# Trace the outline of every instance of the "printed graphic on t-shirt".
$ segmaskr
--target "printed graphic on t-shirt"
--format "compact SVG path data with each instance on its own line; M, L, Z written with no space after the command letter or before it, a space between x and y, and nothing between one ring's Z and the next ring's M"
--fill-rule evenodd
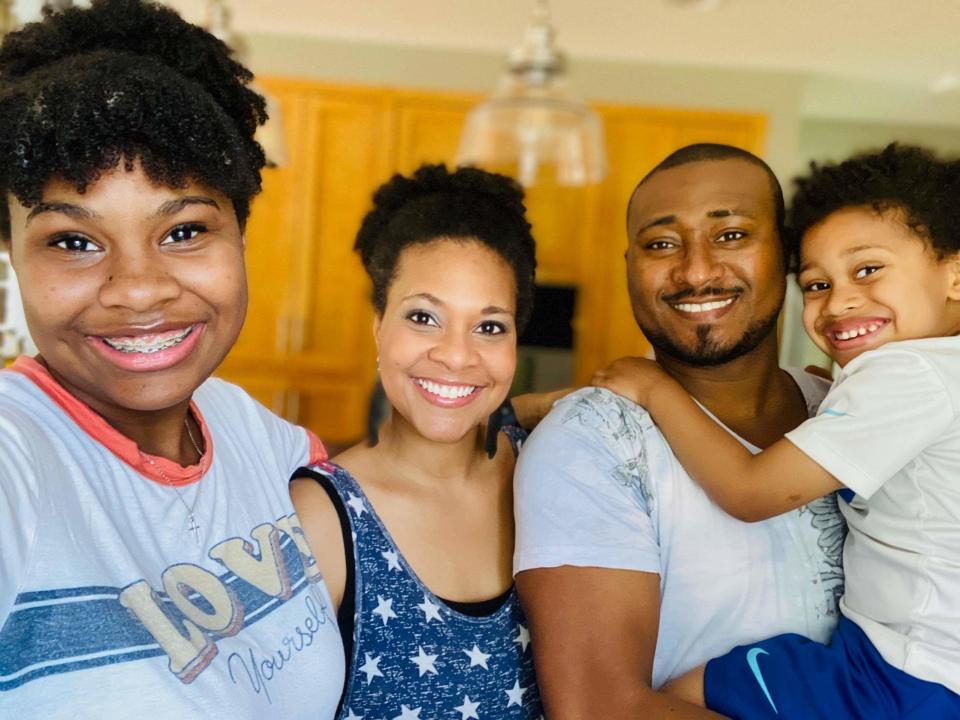
M626 450L628 456L608 472L613 480L623 487L639 490L646 514L652 517L656 511L656 498L645 451L645 443L640 418L647 415L646 411L635 404L600 388L594 388L581 392L560 422L579 426L591 434L599 435L605 445ZM815 500L798 510L799 516L807 521L821 554L816 564L814 582L822 589L824 601L821 610L825 615L836 618L839 614L839 602L844 590L844 576L842 564L843 541L846 535L846 525L838 509L836 495L832 494ZM815 413L815 406L809 409Z
M576 402L565 414L562 419L563 424L574 423L582 427L594 430L608 443L613 446L623 441L640 450L636 455L631 455L611 470L611 475L616 482L624 487L639 489L643 498L645 509L649 515L653 512L654 495L650 486L650 473L644 448L643 433L639 424L629 419L629 413L646 412L622 399L615 396L616 420L602 414L600 410L610 399L610 392L594 387L577 398Z
M195 681L219 653L218 640L236 635L298 597L303 604L295 624L279 633L272 653L259 642L245 653L233 652L225 659L231 680L270 700L269 681L311 646L317 633L336 627L331 610L318 584L323 580L308 547L296 513L254 526L247 537L231 537L212 546L207 554L226 570L219 575L194 563L170 564L158 578L138 578L123 587L91 586L21 592L0 634L0 692L12 689L43 676L166 655L169 672L186 685Z

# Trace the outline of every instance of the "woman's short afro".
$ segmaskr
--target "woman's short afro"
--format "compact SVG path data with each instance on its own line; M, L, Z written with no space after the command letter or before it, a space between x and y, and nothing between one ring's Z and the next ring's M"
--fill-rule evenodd
M7 36L0 48L0 171L0 189L29 207L40 201L45 183L55 176L73 184L80 192L122 161L130 169L136 160L156 183L178 188L192 181L219 191L231 199L241 225L245 221L252 198L259 190L264 154L252 135L267 116L263 98L247 86L253 75L234 59L227 45L159 4L137 0L94 0L90 8L46 11L43 19ZM0 203L0 233L9 238L9 217L6 203Z
M516 285L516 320L519 331L523 329L532 312L536 263L534 242L526 216L522 188L509 177L464 166L450 172L444 165L423 165L409 177L397 174L377 189L373 198L373 209L367 214L357 235L354 248L360 255L373 286L373 303L378 314L382 314L401 253L408 246L444 239L476 241L496 252L513 269Z

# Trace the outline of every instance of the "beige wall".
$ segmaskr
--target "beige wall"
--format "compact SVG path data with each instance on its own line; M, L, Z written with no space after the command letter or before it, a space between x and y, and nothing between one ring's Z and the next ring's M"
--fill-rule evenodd
M809 119L803 121L800 131L800 151L804 158L820 161L840 161L855 153L881 148L894 141L925 146L945 156L960 156L960 127L926 126L871 123L859 121Z

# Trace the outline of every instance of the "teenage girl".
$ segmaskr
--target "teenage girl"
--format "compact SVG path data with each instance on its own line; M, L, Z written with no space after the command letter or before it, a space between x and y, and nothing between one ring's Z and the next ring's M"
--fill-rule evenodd
M209 377L237 339L246 309L243 229L265 159L252 134L265 117L263 99L247 87L252 75L232 59L226 45L159 5L133 0L95 0L92 7L54 13L6 38L0 51L0 212L0 228L17 274L28 324L39 351L0 373L0 716L27 718L230 717L331 718L344 681L342 648L329 596L289 498L287 482L294 468L326 456L315 437L278 419L237 388Z

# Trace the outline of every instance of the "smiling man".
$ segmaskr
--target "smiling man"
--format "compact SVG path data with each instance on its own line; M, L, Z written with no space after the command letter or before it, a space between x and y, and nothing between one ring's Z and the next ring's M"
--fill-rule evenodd
M824 641L835 624L842 585L841 552L843 526L832 497L761 523L744 524L722 513L688 477L645 410L605 390L588 387L560 401L528 440L518 466L516 496L517 536L515 562L518 588L531 624L538 676L548 715L552 720L591 717L632 719L671 713L673 718L717 716L667 696L658 691L665 682L736 645L778 633L795 632ZM654 349L657 361L728 430L753 452L770 445L815 412L827 384L802 372L781 370L778 365L776 323L785 292L782 191L773 173L758 157L731 146L701 144L686 147L669 156L639 183L628 206L627 280L634 316Z

